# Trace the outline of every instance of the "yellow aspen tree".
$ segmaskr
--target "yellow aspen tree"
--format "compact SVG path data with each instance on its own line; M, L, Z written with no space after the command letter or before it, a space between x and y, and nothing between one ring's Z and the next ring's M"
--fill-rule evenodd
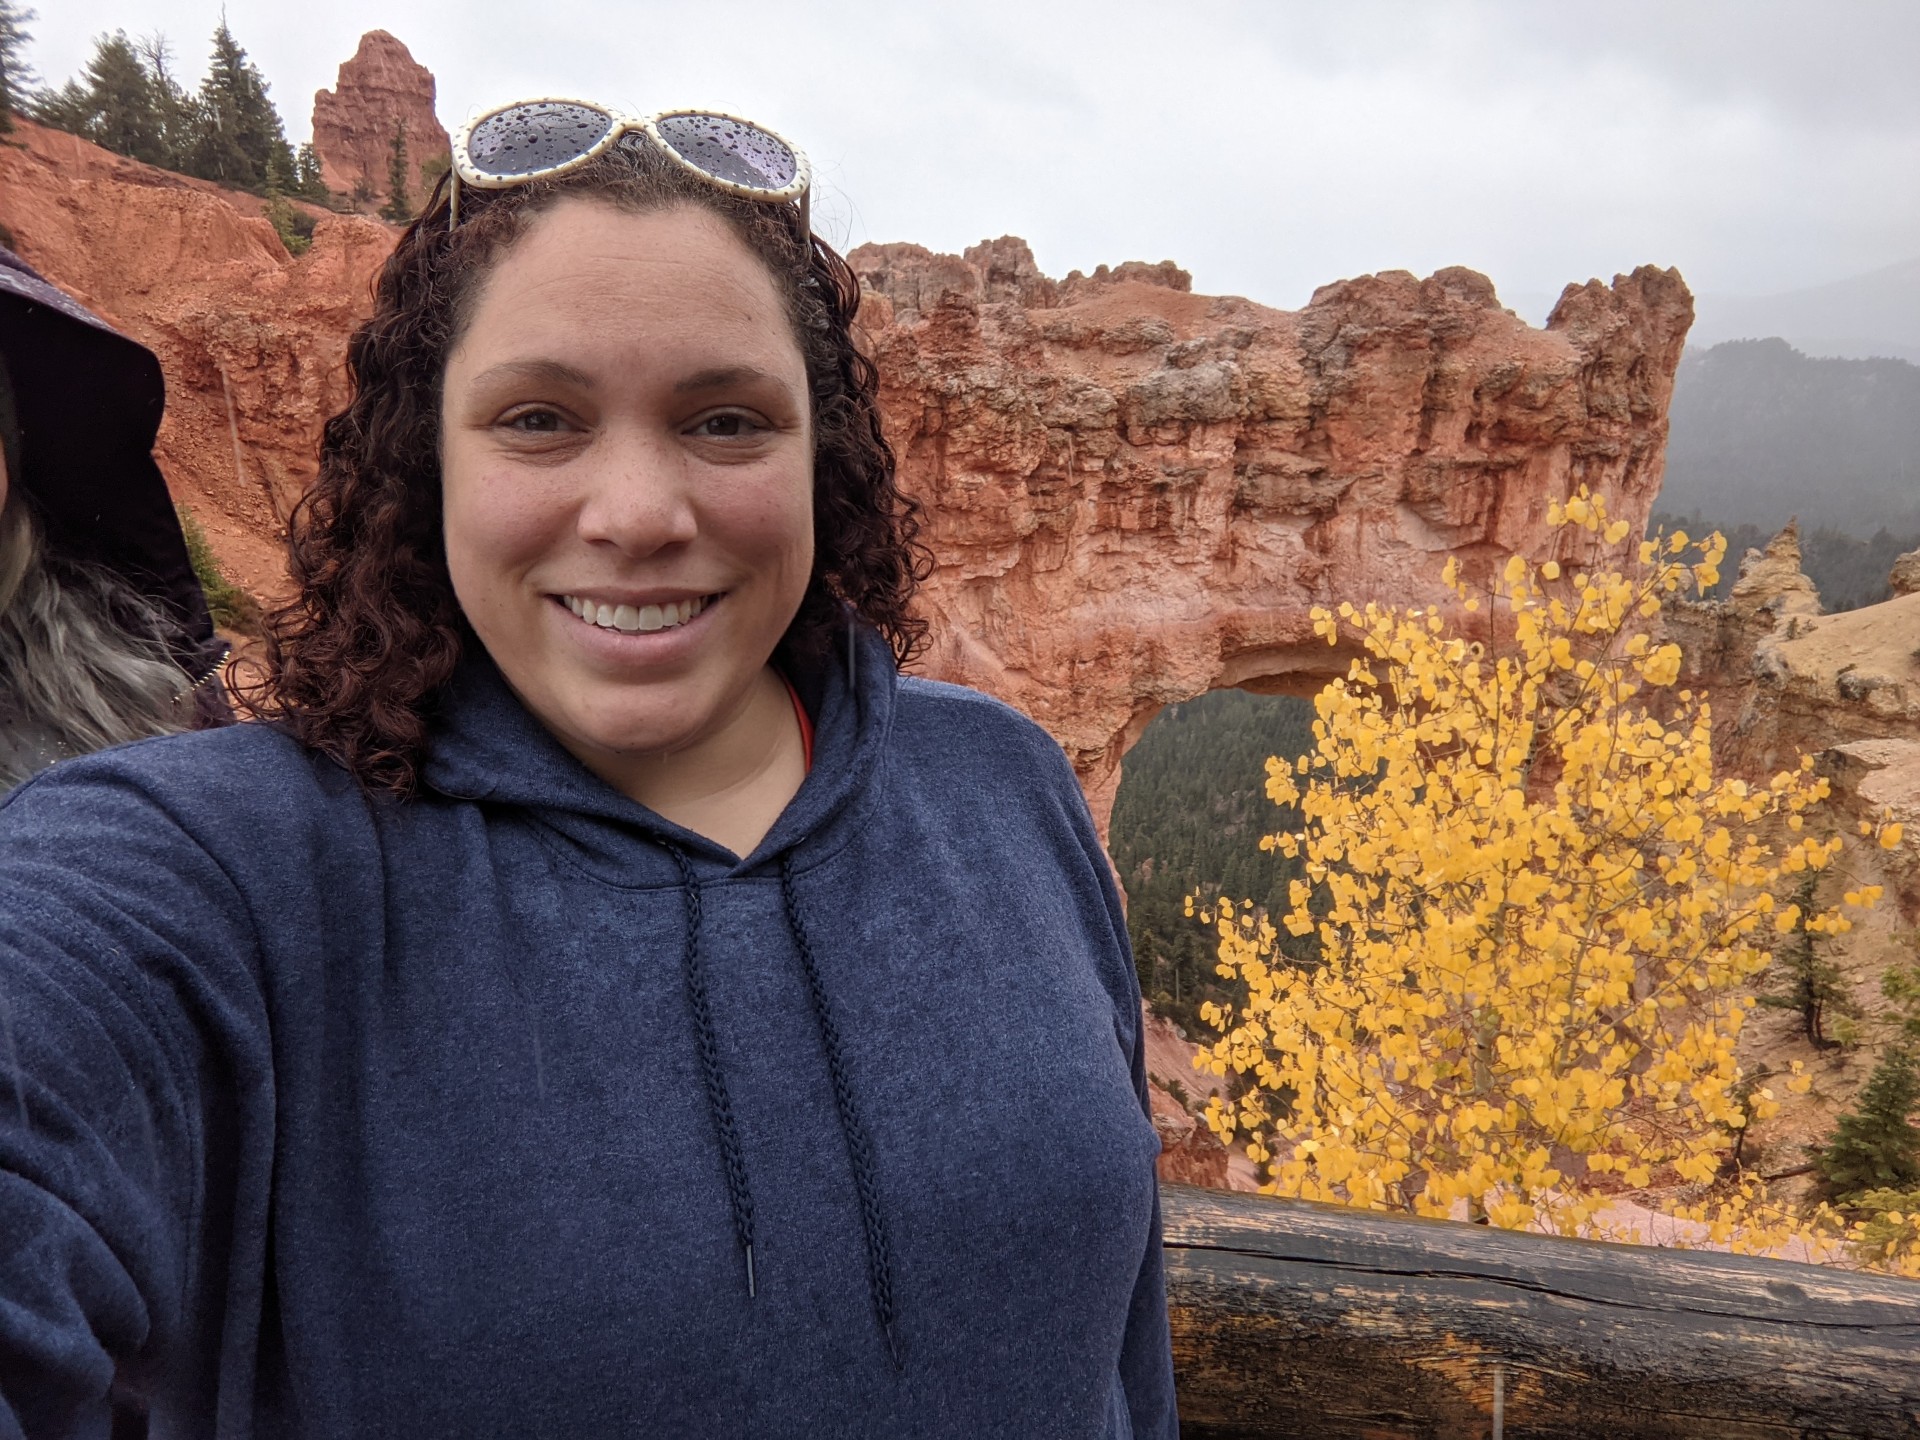
M1720 1176L1729 1134L1778 1110L1773 1092L1743 1080L1733 1052L1756 979L1787 932L1843 933L1851 924L1840 907L1807 917L1774 898L1806 870L1833 866L1843 842L1813 837L1806 817L1828 792L1811 759L1759 786L1714 774L1709 698L1677 686L1683 656L1650 627L1672 597L1716 583L1726 543L1676 534L1631 547L1627 527L1584 489L1551 511L1565 541L1616 568L1512 559L1485 594L1504 610L1485 641L1467 637L1439 611L1350 606L1314 613L1318 635L1357 648L1349 672L1318 695L1314 749L1296 761L1268 760L1266 792L1275 805L1296 807L1303 828L1261 841L1304 862L1285 914L1271 918L1225 898L1188 908L1218 929L1218 973L1243 984L1245 1000L1205 1010L1220 1037L1196 1063L1249 1078L1235 1098L1210 1104L1210 1126L1269 1170L1268 1191L1305 1198L1589 1234L1605 1198L1588 1184L1690 1186L1713 1201L1680 1212L1708 1222L1714 1239L1753 1249L1780 1241L1755 1180ZM1298 962L1281 953L1279 928L1317 940L1318 959ZM1443 576L1461 611L1477 610L1480 599L1450 561ZM1879 893L1867 886L1846 900L1869 906ZM1880 843L1899 844L1898 826L1880 825Z

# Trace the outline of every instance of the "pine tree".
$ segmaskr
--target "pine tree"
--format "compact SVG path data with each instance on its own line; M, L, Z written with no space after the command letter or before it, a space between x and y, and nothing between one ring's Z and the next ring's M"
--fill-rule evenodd
M322 166L312 142L308 141L300 145L296 154L292 191L303 198L323 204L330 200L331 196L323 176Z
M199 93L195 143L186 163L189 173L227 185L263 191L271 162L278 159L283 175L293 172L293 156L280 119L268 97L268 84L231 33L223 19L215 30L209 71Z
M301 222L305 218L297 213L287 198L280 163L276 158L270 161L266 186L264 214L291 255L300 255L308 249L311 243L311 224L307 223L303 232Z
M36 18L36 11L18 5L15 0L0 0L0 135L13 131L13 114L23 108L33 88L34 75L23 57L24 48L31 36L24 26Z
M1794 891L1799 913L1792 934L1776 952L1775 963L1779 973L1774 991L1756 997L1762 1006L1792 1010L1800 1014L1806 1039L1818 1048L1828 1048L1848 1042L1848 1031L1837 1026L1838 1037L1830 1033L1830 1022L1852 1022L1861 1012L1838 966L1819 951L1815 931L1809 928L1815 918L1820 871L1808 870Z
M1872 1190L1909 1189L1920 1183L1920 1131L1911 1118L1920 1101L1920 1057L1911 1041L1901 1040L1886 1051L1860 1094L1855 1110L1841 1117L1831 1141L1816 1156L1814 1167L1831 1193L1840 1200Z
M36 108L36 118L115 152L150 164L163 165L170 161L164 119L157 102L153 81L134 45L123 31L97 37L94 51L80 77L44 98Z
M409 170L404 119L397 121L390 147L388 187L388 197L380 212L383 218L398 224L407 224L413 217L413 208L410 196Z
M174 77L173 52L164 34L156 32L139 38L134 44L149 79L154 110L160 125L166 158L159 163L170 169L180 170L195 140L196 104Z

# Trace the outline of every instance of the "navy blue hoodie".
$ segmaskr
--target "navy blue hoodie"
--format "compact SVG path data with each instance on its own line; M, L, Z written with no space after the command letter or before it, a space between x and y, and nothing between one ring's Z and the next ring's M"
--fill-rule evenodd
M264 725L170 737L59 764L0 805L0 1437L106 1435L109 1389L142 1398L161 1437L504 1437L689 1436L1168 1437L1176 1428L1137 990L1117 895L1069 764L1043 731L994 699L897 674L881 637L861 629L844 654L797 681L817 724L814 769L762 845L744 860L627 800L584 769L532 719L484 659L462 667L413 801L368 800L342 770Z

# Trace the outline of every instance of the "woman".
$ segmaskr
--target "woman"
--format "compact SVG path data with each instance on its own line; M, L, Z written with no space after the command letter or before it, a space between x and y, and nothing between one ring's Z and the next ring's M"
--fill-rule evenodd
M53 762L109 745L228 718L215 673L222 655L168 493L150 452L165 399L159 366L151 354L78 305L4 248L0 248L0 794Z
M12 1106L0 1080L0 1233L26 1241L0 1252L0 1436L83 1431L114 1380L151 1401L158 1433L251 1436L1169 1436L1176 1432L1137 993L1116 894L1069 765L1041 730L990 698L898 674L914 647L915 526L879 431L874 372L853 341L856 281L805 226L804 163L765 132L722 118L629 123L595 107L539 102L496 111L456 139L456 175L398 245L350 354L354 399L326 428L320 476L291 539L298 599L271 622L269 671L252 704L272 722L155 741L55 769L0 808L0 1006L18 1050Z

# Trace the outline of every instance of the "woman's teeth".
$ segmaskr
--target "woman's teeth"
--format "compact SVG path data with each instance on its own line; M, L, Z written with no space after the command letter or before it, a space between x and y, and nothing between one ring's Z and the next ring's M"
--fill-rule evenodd
M637 607L625 604L611 606L567 594L561 598L577 617L598 627L627 633L656 631L682 625L701 613L713 597L705 597L664 605L650 604Z

